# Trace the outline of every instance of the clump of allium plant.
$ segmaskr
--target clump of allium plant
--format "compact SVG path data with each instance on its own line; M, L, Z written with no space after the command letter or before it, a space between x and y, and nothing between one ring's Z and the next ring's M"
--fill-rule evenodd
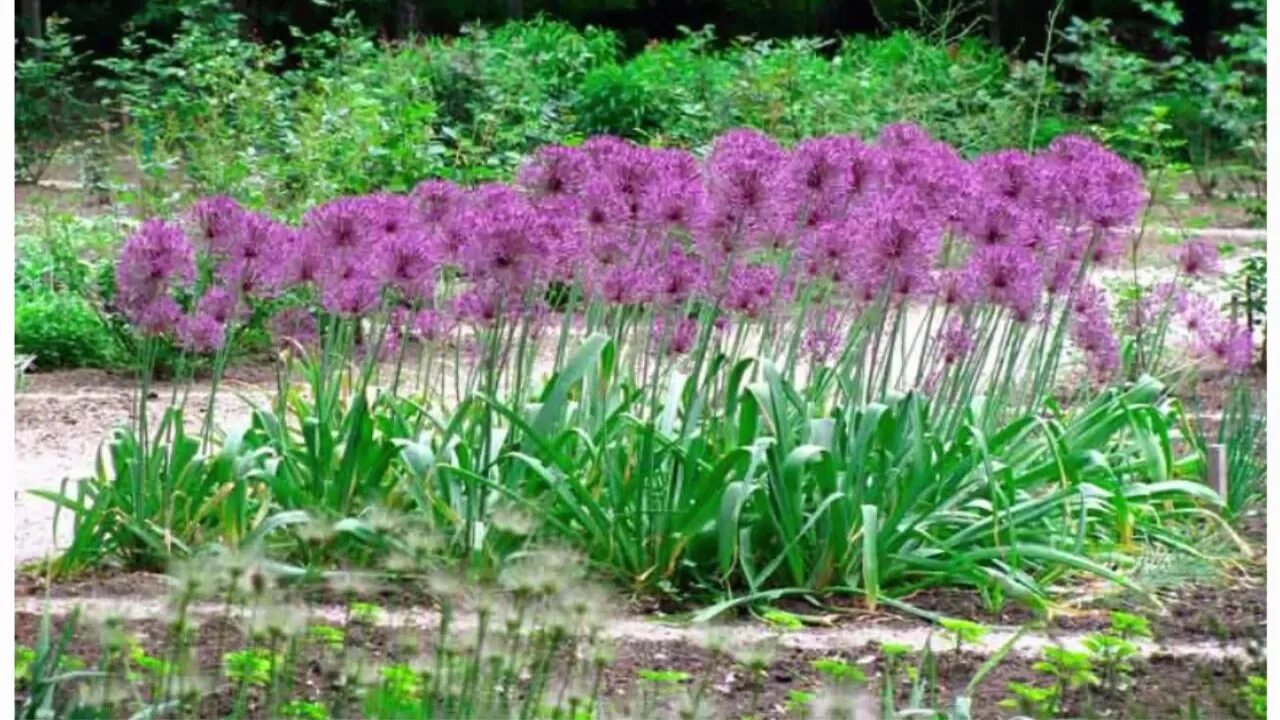
M1134 519L1174 517L1087 499L1097 483L1121 488L1089 454L1098 451L1136 480L1192 466L1112 443L1144 405L1143 423L1168 424L1160 383L1133 371L1168 333L1148 327L1136 341L1120 333L1094 270L1124 256L1145 197L1139 170L1094 141L1067 135L1034 154L1010 149L969 160L910 124L898 124L871 141L851 136L814 137L787 149L755 130L735 130L718 137L704 157L602 137L534 152L511 183L460 184L428 179L409 192L336 198L301 211L297 223L284 223L217 197L200 201L178 225L153 219L125 242L118 268L127 316L150 338L166 337L224 360L237 322L269 312L280 352L278 397L214 450L212 392L198 453L188 452L179 403L158 433L137 432L129 464L130 485L100 481L103 512L82 514L100 525L79 530L78 555L129 554L129 564L155 566L158 546L184 555L209 535L271 547L304 564L396 562L397 571L426 555L461 560L475 574L501 574L503 560L548 537L573 543L599 565L649 591L854 588L874 607L879 595L958 566L969 584L1013 583L1037 597L1039 571L1066 565L1124 581L1060 538L1131 542ZM1200 317L1205 359L1235 367L1242 350L1231 324ZM1077 365L1093 378L1079 414L1045 402ZM1134 306L1158 318L1188 318L1192 307L1181 289ZM377 511L408 512L435 540L425 548ZM1158 485L1143 502L1192 501L1188 484ZM1197 246L1182 263L1188 273L1212 267L1211 251ZM125 539L126 550L99 550L93 536ZM514 506L538 524L496 522ZM1151 458L1151 472L1132 469L1132 457ZM1067 429L1039 435L1046 419ZM167 457L191 465L175 473ZM182 478L181 489L153 478Z

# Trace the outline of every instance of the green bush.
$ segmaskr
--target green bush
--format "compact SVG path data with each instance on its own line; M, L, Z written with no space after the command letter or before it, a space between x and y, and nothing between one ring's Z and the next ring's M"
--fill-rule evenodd
M28 38L27 56L17 61L15 69L15 168L18 181L36 183L43 175L60 150L71 141L88 116L89 106L77 96L83 82L82 74L86 56L75 51L74 44L84 38L70 36L65 29L65 21L54 15L46 20L43 38Z
M33 367L40 370L49 370L78 367L109 367L119 359L118 349L113 337L97 312L86 299L77 295L42 292L33 294L19 294L15 307L15 348L17 353L34 355Z

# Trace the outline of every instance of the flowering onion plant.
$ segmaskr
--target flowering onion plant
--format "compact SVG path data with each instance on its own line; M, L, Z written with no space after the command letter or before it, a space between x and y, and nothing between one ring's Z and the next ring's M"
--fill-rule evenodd
M739 130L720 135L705 158L597 136L576 147L545 147L528 160L513 183L466 188L434 179L408 193L339 198L309 209L295 227L243 209L224 197L202 200L181 224L151 220L126 242L119 263L120 303L141 334L174 337L191 352L224 352L228 330L254 303L290 299L272 323L282 346L279 397L230 445L246 475L210 504L234 503L234 510L187 515L194 527L164 528L166 538L208 533L263 542L289 527L327 523L342 547L397 547L378 513L410 513L451 538L449 552L479 563L509 548L493 513L512 506L538 520L539 531L578 544L592 560L642 587L680 585L748 593L845 589L875 601L881 593L954 582L1035 599L1065 568L1124 579L1086 556L1093 546L1130 547L1138 540L1178 541L1157 526L1167 518L1208 518L1216 495L1184 479L1199 458L1174 458L1167 430L1177 422L1155 379L1090 393L1077 409L1045 404L1065 376L1063 358L1079 357L1093 389L1118 378L1123 349L1093 270L1122 256L1146 197L1138 170L1093 141L1067 135L1035 155L1009 149L968 161L915 126L889 126L874 143L843 135L806 140L788 151L757 131ZM1139 308L1153 317L1144 348L1184 321L1226 365L1240 365L1249 335L1218 318L1199 320L1184 290ZM295 557L327 558L314 544L275 541ZM1191 245L1182 264L1206 269L1213 253ZM134 495L147 495L156 481L137 473ZM208 412L202 452L213 442Z

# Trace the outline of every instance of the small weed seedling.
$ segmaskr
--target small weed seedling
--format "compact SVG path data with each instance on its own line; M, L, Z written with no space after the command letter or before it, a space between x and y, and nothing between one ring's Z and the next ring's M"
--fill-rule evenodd
M1247 679L1247 685L1241 690L1247 703L1252 717L1261 720L1267 718L1267 677L1257 675L1250 675Z
M1042 687L1016 682L1009 682L1008 689L1013 696L1002 700L998 703L1001 707L1012 710L1033 720L1052 720L1057 716L1058 696L1057 686Z
M378 605L371 603L357 601L351 603L349 607L350 617L352 622L368 625L376 624L381 615L381 609Z
M323 703L298 700L293 700L281 706L278 711L280 717L284 720L330 720L330 713Z
M834 683L844 685L853 685L865 683L867 679L865 672L843 660L836 658L825 658L812 661L811 666L824 678Z
M951 618L944 618L939 621L941 625L954 640L954 652L957 659L961 651L963 645L968 644L972 645L978 643L989 633L990 629L984 625L970 621Z

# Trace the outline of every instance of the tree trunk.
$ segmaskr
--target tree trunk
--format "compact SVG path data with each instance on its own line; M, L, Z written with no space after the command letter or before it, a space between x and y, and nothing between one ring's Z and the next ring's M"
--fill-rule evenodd
M21 29L28 39L40 39L43 35L43 26L40 0L22 0L21 5L21 10L23 26Z

